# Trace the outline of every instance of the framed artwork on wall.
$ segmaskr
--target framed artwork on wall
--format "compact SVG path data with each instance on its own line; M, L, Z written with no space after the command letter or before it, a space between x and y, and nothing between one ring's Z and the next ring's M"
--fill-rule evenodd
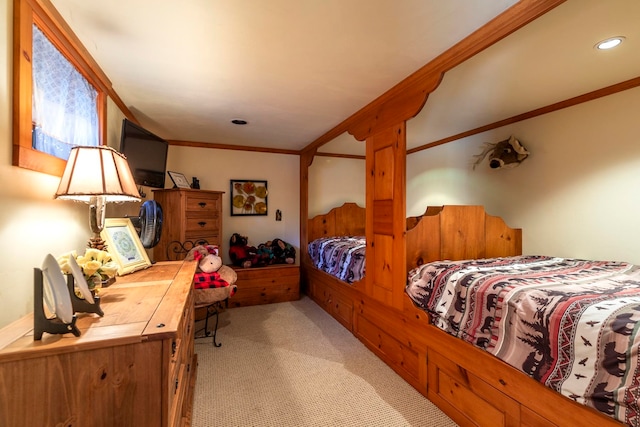
M150 267L151 263L149 258L129 218L106 218L105 225L101 233L101 237L107 244L107 250L118 265L118 275L124 275L142 269Z
M255 180L230 180L231 216L256 215L268 215L268 209L267 198L268 194L267 185L267 181Z

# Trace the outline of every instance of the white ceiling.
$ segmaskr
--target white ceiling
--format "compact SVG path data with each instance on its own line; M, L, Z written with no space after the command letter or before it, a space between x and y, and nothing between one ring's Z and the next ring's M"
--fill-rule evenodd
M134 0L51 0L111 81L114 89L143 126L165 139L298 150L304 147L516 2L516 0L191 0L180 1ZM632 78L640 75L640 0L570 0L446 74L441 85L430 97L422 113L410 121L409 148L423 144ZM322 146L322 151L362 153L362 144L354 144L351 137ZM615 51L598 52L592 47L598 40L621 34L628 39ZM250 122L244 127L229 122L239 117Z

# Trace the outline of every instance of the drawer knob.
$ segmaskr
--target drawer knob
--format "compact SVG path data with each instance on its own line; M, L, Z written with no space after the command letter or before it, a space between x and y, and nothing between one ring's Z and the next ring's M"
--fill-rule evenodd
M199 202L198 204L201 208L205 208L206 206L206 202Z
M198 222L198 225L202 227L203 227L207 224L206 223L205 221L202 221Z

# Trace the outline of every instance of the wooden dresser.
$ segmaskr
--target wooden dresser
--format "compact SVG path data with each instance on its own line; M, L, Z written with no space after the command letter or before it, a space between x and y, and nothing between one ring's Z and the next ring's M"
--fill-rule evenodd
M196 366L193 337L193 278L196 262L160 262L147 269L117 278L115 284L100 291L104 318L95 314L77 313L77 323L81 336L44 334L40 342L33 339L33 315L27 315L0 330L0 425L4 427L41 426L105 426L185 426L190 424Z
M168 260L167 253L167 248L170 242L175 241L183 242L187 240L197 242L203 240L213 245L219 245L222 252L222 196L225 192L175 188L177 189L153 190L154 200L162 206L163 212L163 222L161 238L159 243L154 249L154 260L159 261Z

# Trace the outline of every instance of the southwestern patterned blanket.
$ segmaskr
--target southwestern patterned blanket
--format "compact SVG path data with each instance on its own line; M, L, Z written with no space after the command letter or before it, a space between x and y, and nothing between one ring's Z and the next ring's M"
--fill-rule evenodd
M364 236L341 236L337 237L327 237L316 239L308 244L308 251L311 259L316 267L350 284L360 280L364 277L365 269L365 257L366 241Z
M514 257L447 262L441 261L425 264L410 272L406 292L415 303L429 314L434 325L494 355L549 387L584 405L590 406L631 426L639 426L640 368L638 349L640 342L640 267L623 262L593 261L542 256L520 256Z

